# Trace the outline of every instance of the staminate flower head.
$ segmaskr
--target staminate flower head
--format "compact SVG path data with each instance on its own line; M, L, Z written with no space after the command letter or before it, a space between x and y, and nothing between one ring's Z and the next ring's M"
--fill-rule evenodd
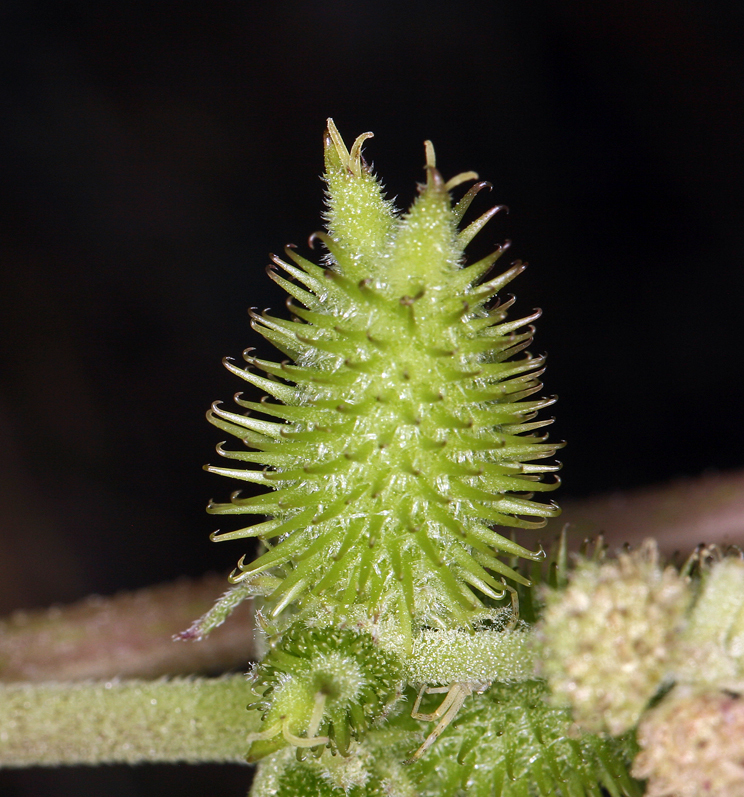
M649 539L636 552L620 554L616 561L583 561L573 573L566 589L545 592L546 606L538 631L543 653L543 671L557 700L571 705L577 723L587 730L595 732L607 731L616 736L632 728L672 668L677 637L690 601L690 592L685 581L674 568L661 569L655 543Z
M658 706L648 712L639 725L637 737L641 750L634 761L632 773L635 777L647 780L646 797L739 797L744 794L744 700L740 694L718 691L697 692L692 688L682 687L667 695Z

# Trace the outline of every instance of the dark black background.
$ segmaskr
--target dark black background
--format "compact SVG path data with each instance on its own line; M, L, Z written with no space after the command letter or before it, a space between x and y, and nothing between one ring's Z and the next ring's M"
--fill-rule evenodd
M230 486L200 470L221 435L202 419L212 399L229 399L241 386L220 367L220 358L256 343L248 325L248 306L281 308L283 299L263 273L268 254L320 227L323 120L331 114L348 142L367 129L377 134L365 149L392 194L407 205L423 175L423 139L433 139L444 176L473 168L495 185L491 198L512 208L490 224L475 250L512 238L512 254L533 264L514 286L521 311L544 307L535 350L550 352L546 391L560 394L555 435L566 440L563 495L577 496L742 465L742 323L744 232L744 102L743 13L737 4L674 0L544 0L512 2L201 2L6 2L0 9L2 219L0 223L0 495L2 499L0 609L28 608L231 566L242 549L207 542L214 523L202 512L208 497L225 498ZM0 774L2 795L244 794L248 771L237 768L147 768Z

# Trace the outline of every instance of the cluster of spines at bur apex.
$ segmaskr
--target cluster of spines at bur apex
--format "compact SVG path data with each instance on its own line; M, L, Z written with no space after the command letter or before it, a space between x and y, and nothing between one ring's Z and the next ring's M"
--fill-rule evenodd
M540 528L559 511L555 504L534 501L531 494L557 488L559 464L537 464L561 447L539 432L552 421L535 417L555 399L537 397L545 357L526 354L540 310L518 320L505 320L514 297L501 302L497 294L526 267L518 260L499 276L487 276L508 245L466 267L464 248L502 207L494 207L462 229L457 228L474 197L487 183L476 183L454 204L450 191L478 175L468 172L445 182L436 168L433 146L426 141L426 179L408 213L397 213L360 153L367 134L359 136L349 152L330 119L325 138L325 177L328 187L327 232L311 236L328 250L322 266L314 264L287 246L285 259L274 256L268 275L289 294L290 321L264 313L252 315L252 327L290 359L281 363L244 355L248 368L226 359L227 369L268 395L259 402L235 396L245 413L227 411L216 402L208 416L213 424L243 441L249 450L217 450L222 456L259 467L206 467L210 471L271 489L248 499L235 492L229 503L208 505L212 514L262 515L270 518L234 531L213 534L215 541L258 537L269 549L252 562L242 559L230 579L235 582L267 574L274 588L267 601L274 617L290 605L314 600L343 611L357 604L374 614L397 614L405 637L422 624L468 625L483 608L482 596L500 600L506 579L525 582L521 575L499 559L499 555L539 559L544 553L529 551L492 527Z

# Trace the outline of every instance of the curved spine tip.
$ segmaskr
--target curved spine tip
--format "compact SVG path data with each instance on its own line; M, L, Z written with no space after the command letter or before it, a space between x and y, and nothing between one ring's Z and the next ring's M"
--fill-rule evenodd
M463 172L449 179L445 184L445 190L450 192L455 188L465 182L478 179L478 173L474 171L466 171L468 172Z
M426 140L424 143L426 166L426 168L432 170L436 169L436 156L434 146L430 140Z

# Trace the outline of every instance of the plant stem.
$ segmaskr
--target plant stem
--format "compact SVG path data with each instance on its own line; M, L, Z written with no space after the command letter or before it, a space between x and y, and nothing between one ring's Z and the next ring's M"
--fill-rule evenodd
M244 763L247 749L246 734L259 728L259 713L245 709L250 699L250 685L242 674L213 679L188 679L77 684L0 685L0 767L47 766L82 764L161 762L221 762Z
M0 682L75 681L116 677L156 678L160 676L201 672L217 672L249 662L254 656L252 606L249 600L236 610L229 623L215 630L208 639L195 643L173 642L173 635L186 629L194 619L208 610L228 585L225 578L212 574L197 580L182 579L172 583L105 598L94 596L70 606L29 612L17 612L0 623Z
M649 537L655 537L661 551L668 555L677 550L687 553L701 542L723 544L742 544L744 532L744 470L730 472L706 474L702 476L677 480L667 484L570 501L562 501L563 515L549 522L548 529L557 533L565 522L569 524L569 537L575 540L583 536L595 536L601 531L611 548L627 543L636 544Z
M505 682L518 682L535 678L535 646L531 634L523 631L482 631L474 635L463 631L437 631L425 630L414 642L412 654L406 665L406 676L411 683L448 684L456 681L489 683L494 680Z

